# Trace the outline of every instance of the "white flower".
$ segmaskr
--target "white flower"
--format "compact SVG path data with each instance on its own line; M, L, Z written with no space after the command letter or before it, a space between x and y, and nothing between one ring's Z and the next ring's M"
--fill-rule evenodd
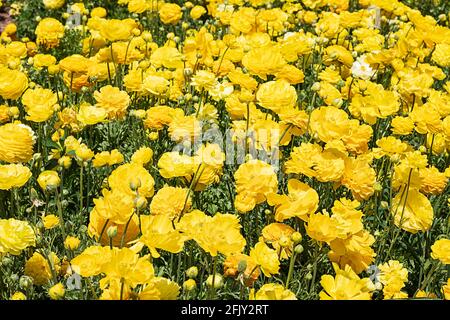
M365 60L365 56L360 56L353 64L351 70L353 77L358 78L365 80L369 80L374 74L374 71L370 66Z

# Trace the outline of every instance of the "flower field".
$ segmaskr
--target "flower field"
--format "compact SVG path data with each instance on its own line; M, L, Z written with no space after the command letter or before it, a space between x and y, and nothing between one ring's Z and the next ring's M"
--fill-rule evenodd
M0 34L0 300L206 300L317 300L450 299L450 2L446 0L407 1L389 0L211 0L205 1L107 0L72 1L64 0L1 0L2 11L9 15Z

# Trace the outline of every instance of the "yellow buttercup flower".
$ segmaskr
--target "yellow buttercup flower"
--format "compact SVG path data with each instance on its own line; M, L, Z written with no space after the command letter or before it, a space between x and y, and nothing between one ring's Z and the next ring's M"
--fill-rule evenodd
M182 12L180 6L174 3L164 3L159 10L159 16L161 20L164 24L175 24L180 20L182 16Z
M371 291L374 290L372 282L367 278L360 279L350 266L345 266L345 269L340 269L337 265L332 263L336 273L335 277L328 275L323 275L320 282L323 288L323 289L319 294L320 300L371 300Z
M431 258L440 260L442 263L447 265L450 264L450 240L448 239L440 239L435 242L431 247L432 252L431 254Z
M65 289L63 284L61 283L57 283L57 284L51 287L48 291L48 293L51 299L54 300L59 300L63 298L65 294Z
M24 166L20 164L12 164L8 165L0 165L0 190L9 190L12 188L17 188L21 187L27 183L32 174L29 168Z
M383 285L383 289L384 299L397 298L397 295L401 293L401 291L405 284L408 279L408 272L399 261L395 260L389 260L388 262L378 266L380 270L379 280Z
M60 40L64 35L65 30L63 25L57 20L53 18L45 18L40 21L35 30L35 33L37 37L36 43L43 46L46 48L53 48L59 46Z
M428 198L418 191L414 189L405 190L407 188L402 188L397 195L393 198L392 203L391 215L393 216L395 225L402 229L412 233L416 233L420 231L427 231L432 225L434 213L433 212L433 208Z
M283 110L288 109L296 105L297 98L297 94L294 87L284 80L278 80L274 81L267 82L261 85L256 93L256 97L260 105L265 108L269 109L277 113Z
M128 107L130 103L130 99L128 95L125 91L121 91L119 88L108 85L99 90L94 92L94 97L97 102L96 106L97 106L106 110L109 119L123 118Z
M8 253L14 255L19 255L21 252L23 250L30 246L35 246L35 233L31 226L30 226L28 222L14 219L0 219L0 254Z
M107 116L107 110L101 107L92 106L88 105L82 105L79 110L76 116L78 121L79 121L85 125L94 125L101 122L105 121L105 120Z
M36 139L33 130L29 127L19 123L8 123L0 127L0 160L12 163L27 162L32 158L33 152L33 147Z
M51 229L59 225L59 221L60 222L58 217L52 214L48 215L47 215L42 218L44 227L46 229Z
M55 171L50 170L46 170L40 174L37 180L39 185L44 191L48 190L52 190L58 187L60 183L60 179L57 172Z
M44 6L48 9L58 9L62 7L65 3L65 0L43 0Z
M297 300L297 299L294 293L283 286L279 284L270 283L264 285L255 293L253 288L250 293L249 300Z
M30 276L33 280L33 284L38 285L43 285L47 284L52 277L54 272L56 275L60 269L60 261L56 254L52 252L47 260L43 255L35 251L33 255L30 259L28 259L25 265L25 275ZM51 266L49 263L50 260Z
M280 264L277 253L274 249L270 249L265 243L260 241L254 247L250 252L250 256L261 269L265 276L270 277L274 274L278 274L279 272Z
M189 211L192 205L192 201L191 196L188 196L188 189L186 188L164 186L159 190L152 199L150 206L150 210L151 214L156 215L167 215L172 219L181 214L184 208L185 212Z
M315 212L318 207L319 199L317 192L306 184L294 179L290 179L288 182L288 188L289 194L287 195L269 194L267 198L268 204L275 207L275 219L278 221L283 221L292 217L297 217L305 221L308 221L308 215Z
M3 66L0 66L0 96L5 99L12 99L14 100L19 98L28 87L28 79L26 75L22 72L17 70L11 70Z

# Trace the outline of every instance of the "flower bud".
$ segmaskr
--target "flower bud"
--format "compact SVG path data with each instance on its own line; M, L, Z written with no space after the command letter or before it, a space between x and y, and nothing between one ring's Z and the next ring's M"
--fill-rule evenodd
M206 281L206 285L209 287L213 287L216 289L222 288L224 284L222 275L217 273L214 275L209 275Z
M302 241L302 235L298 232L293 232L291 236L291 240L296 244Z
M195 280L193 279L190 279L186 280L183 284L183 286L184 290L189 291L191 291L195 289L197 285L196 284Z
M238 264L237 269L239 273L243 273L246 269L247 268L247 264L246 260L240 260Z
M51 299L56 300L62 299L64 297L65 293L65 289L62 283L58 283L50 288L48 292L49 295Z
M21 289L26 290L27 290L32 287L33 283L33 281L31 277L23 275L23 276L20 277L19 281L19 285Z
M196 278L198 274L198 268L195 266L194 266L190 267L190 268L186 270L186 273L187 277L192 278Z
M304 250L303 246L299 244L295 246L294 250L296 254L301 254Z
M118 230L117 226L110 226L107 230L107 234L109 238L113 238L117 235L118 231Z

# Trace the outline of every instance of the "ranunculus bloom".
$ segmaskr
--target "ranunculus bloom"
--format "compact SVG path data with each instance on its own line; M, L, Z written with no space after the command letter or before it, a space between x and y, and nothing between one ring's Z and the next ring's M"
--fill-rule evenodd
M11 70L5 67L0 67L0 96L6 99L10 99L14 100L19 98L28 86L28 79L26 75L22 72L17 70Z
M33 146L35 142L35 138L34 133L31 128L25 125L17 123L8 123L0 127L0 160L3 161L13 163L24 162L28 162L32 158L33 152Z
M7 165L0 165L0 190L8 190L15 187L16 188L23 186L29 179L32 175L30 169L20 164L11 164Z
M161 7L159 11L159 15L161 20L164 24L175 24L180 20L182 16L182 12L180 7L176 4L172 3L166 3L161 6Z

